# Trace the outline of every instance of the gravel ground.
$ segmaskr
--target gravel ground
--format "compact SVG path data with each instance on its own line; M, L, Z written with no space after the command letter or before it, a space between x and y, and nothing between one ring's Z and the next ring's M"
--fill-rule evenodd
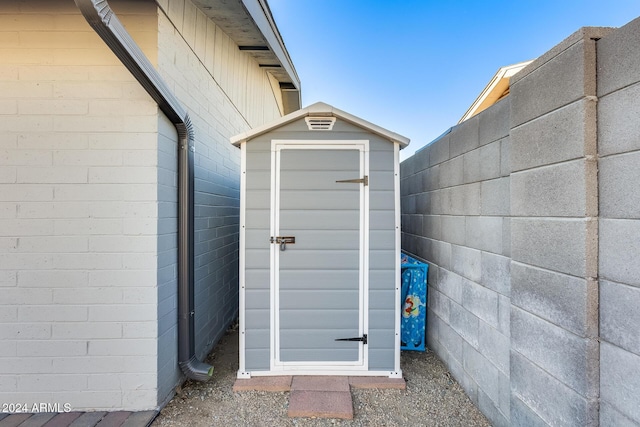
M206 360L215 367L213 378L205 383L188 380L154 421L151 427L187 426L191 427L230 426L363 426L379 427L386 426L461 426L469 427L490 426L489 422L472 403L433 352L402 352L401 364L407 385L407 390L362 390L352 389L354 412L354 420L307 418L288 418L287 413L289 392L232 392L238 366L238 329L231 328Z

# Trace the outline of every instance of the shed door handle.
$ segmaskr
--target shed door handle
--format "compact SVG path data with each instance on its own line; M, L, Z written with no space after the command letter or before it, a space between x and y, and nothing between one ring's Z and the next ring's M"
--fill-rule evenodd
M293 236L279 236L275 237L271 237L270 240L271 243L279 244L280 246L280 250L285 252L286 248L286 244L295 244L295 237Z

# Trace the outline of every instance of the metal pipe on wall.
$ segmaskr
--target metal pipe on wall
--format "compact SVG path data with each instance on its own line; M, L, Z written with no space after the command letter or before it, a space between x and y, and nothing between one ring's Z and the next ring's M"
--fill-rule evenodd
M161 110L174 125L177 131L179 148L178 155L178 362L184 374L189 378L201 381L207 381L213 374L213 367L198 360L195 354L194 296L194 131L189 117L186 111L159 74L123 26L109 5L107 0L74 0L81 13L94 30L156 102Z

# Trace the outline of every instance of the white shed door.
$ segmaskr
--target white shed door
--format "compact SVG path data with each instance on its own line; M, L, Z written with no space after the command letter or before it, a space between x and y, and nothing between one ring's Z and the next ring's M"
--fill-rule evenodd
M365 288L365 259L367 239L367 188L364 182L367 166L366 143L334 144L324 145L287 142L274 145L274 194L273 213L272 275L274 290L274 367L292 370L320 371L366 369Z

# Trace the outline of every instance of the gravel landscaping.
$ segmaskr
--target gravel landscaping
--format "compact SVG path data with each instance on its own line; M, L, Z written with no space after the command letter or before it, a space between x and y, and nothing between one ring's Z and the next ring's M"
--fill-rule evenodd
M207 362L215 367L214 377L207 383L187 381L152 424L153 427L183 426L196 427L223 426L376 426L461 426L470 427L491 425L473 404L437 357L431 352L402 352L401 364L407 385L406 390L352 389L354 412L354 420L307 418L288 418L287 413L289 392L232 391L238 367L238 329L231 328L207 358Z

